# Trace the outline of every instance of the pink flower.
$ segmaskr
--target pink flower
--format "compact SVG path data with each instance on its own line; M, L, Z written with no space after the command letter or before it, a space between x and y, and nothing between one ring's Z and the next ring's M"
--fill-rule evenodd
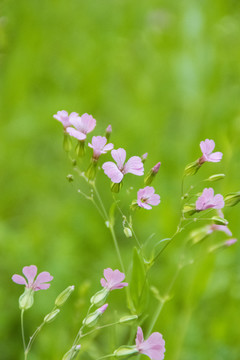
M136 347L139 353L147 355L150 359L155 360L163 360L164 358L165 346L165 341L164 341L162 336L159 332L155 332L150 335L148 339L144 341L143 334L141 327L138 327L136 339Z
M225 225L223 225L213 224L209 226L208 234L210 234L215 231L221 231L225 233L229 236L232 236L232 233L229 228Z
M144 170L142 161L140 157L136 156L131 157L124 165L124 163L126 159L126 152L123 148L119 148L119 149L111 151L111 154L114 160L116 161L117 165L116 164L112 162L108 162L104 163L102 167L104 171L105 174L110 178L113 183L120 183L122 180L125 174L130 173L140 176L144 174Z
M86 113L79 117L71 117L73 118L69 119L70 123L70 125L72 125L76 128L68 127L66 131L72 136L76 138L81 141L86 139L86 135L94 129L96 125L96 120L92 117L93 116Z
M215 142L212 140L206 139L205 141L201 141L200 143L200 147L202 152L202 156L199 160L199 164L203 164L205 162L219 162L222 158L223 154L220 152L218 152L212 153L215 147Z
M100 156L101 154L105 154L108 151L112 150L114 146L113 145L112 143L108 143L107 145L107 139L106 137L98 136L93 136L92 141L92 143L88 143L88 146L92 148L93 148L93 158L97 160Z
M100 282L102 286L110 291L116 289L120 289L126 286L128 286L128 283L124 282L122 282L125 278L125 274L120 272L119 270L113 270L110 268L108 268L104 270L104 274L105 280L103 277Z
M12 280L16 283L19 284L24 285L27 287L25 288L30 288L35 291L48 289L51 285L46 283L49 282L53 279L53 275L52 277L49 272L42 272L38 275L36 279L35 278L37 274L37 268L34 264L29 266L25 266L22 271L26 278L26 280L23 276L15 274L12 276Z
M157 206L160 202L160 196L157 194L155 194L155 190L153 187L147 186L144 188L139 190L137 194L137 202L138 206L149 210L153 208L149 205Z
M237 239L235 238L231 239L230 239L226 241L225 240L225 245L228 246L230 246L236 243L237 241Z
M222 195L218 194L214 196L214 190L211 188L205 188L203 191L202 195L197 199L196 204L196 210L201 211L201 210L205 210L211 208L216 209L220 209L224 207L224 200Z
M65 130L66 130L67 127L71 126L71 120L77 118L79 118L79 116L76 112L72 112L72 113L68 115L68 112L64 110L60 111L58 111L57 114L53 115L54 118L61 122Z

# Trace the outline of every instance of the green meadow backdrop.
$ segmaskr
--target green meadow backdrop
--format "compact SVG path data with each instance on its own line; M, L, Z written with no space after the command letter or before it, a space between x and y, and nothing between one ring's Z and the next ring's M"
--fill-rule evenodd
M179 218L181 179L185 165L200 156L199 142L207 138L215 140L216 150L224 152L223 160L216 164L205 164L196 176L199 181L215 173L225 173L227 178L214 184L216 191L223 194L239 190L240 142L240 1L174 0L20 0L1 0L0 5L0 99L1 132L0 151L1 175L0 216L0 272L1 282L0 305L0 356L2 360L23 359L18 301L23 288L13 283L10 276L20 272L24 265L37 264L39 271L48 271L55 277L49 290L36 293L34 307L26 312L26 334L30 336L45 314L50 310L57 294L69 285L75 285L76 289L57 320L45 328L34 345L28 360L59 360L69 347L86 312L90 296L100 288L99 280L105 267L120 268L109 232L92 205L76 191L82 185L76 181L68 183L65 176L73 171L62 147L62 126L52 116L59 110L92 114L98 123L93 135L104 134L105 128L111 123L113 130L111 140L116 148L124 147L128 156L150 153L145 165L146 171L159 161L163 163L154 184L162 203L151 211L138 211L134 218L136 231L142 242L153 233L153 242L174 234ZM154 329L162 333L166 341L166 360L240 360L240 249L238 244L207 257L202 253L201 258L181 273L172 292L173 299L167 303ZM91 344L84 339L81 358L94 359L109 353L136 333L135 324L125 330L118 327L113 331L107 329ZM182 234L161 256L151 272L151 282L162 295L171 281L178 263L180 249L187 235ZM124 290L112 294L103 324L127 312ZM125 237L121 223L121 217L117 216L116 230L126 269L129 265L134 240ZM127 211L129 202L135 198L139 179L129 175L119 196L121 207ZM239 239L239 205L224 211L234 236ZM108 178L101 172L98 182L100 191L109 207L111 198ZM223 233L214 236L215 244L224 240ZM157 300L151 300L149 308L157 307ZM196 179L187 179L187 186Z

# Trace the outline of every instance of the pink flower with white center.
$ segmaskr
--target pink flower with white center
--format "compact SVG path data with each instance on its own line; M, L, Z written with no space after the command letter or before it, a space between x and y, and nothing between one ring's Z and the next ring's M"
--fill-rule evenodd
M105 174L110 178L113 183L120 183L122 180L125 174L130 173L134 174L135 175L142 176L144 173L144 169L142 161L140 157L136 156L131 157L124 165L124 163L126 159L126 152L123 148L119 148L119 149L111 151L111 154L114 160L116 161L117 165L116 164L112 162L108 162L104 163L102 167L104 171Z
M101 154L105 154L108 151L112 150L114 146L112 143L108 143L107 145L107 139L106 137L98 136L93 136L92 141L92 143L88 143L88 146L92 148L93 150L93 157L96 161L100 156Z
M152 209L152 207L151 205L155 206L159 204L160 202L160 196L157 194L155 194L155 190L154 187L147 186L144 188L139 190L137 194L137 202L138 206L144 208L148 210Z
M218 194L214 196L214 190L211 188L205 188L203 191L202 195L197 199L196 204L196 210L200 211L212 208L215 209L220 209L224 207L224 200L222 195Z
M53 115L54 118L61 122L65 130L66 130L66 128L72 125L71 122L72 119L79 118L79 117L78 113L74 112L73 112L68 115L68 112L64 110L60 111L58 111L57 114Z
M90 115L86 113L79 117L73 117L69 120L71 125L75 126L73 127L75 128L69 127L65 130L72 136L76 138L81 141L86 139L86 135L94 129L96 125L96 120Z
M164 341L162 336L159 332L155 332L150 335L148 339L144 341L143 333L141 327L138 327L136 339L136 347L139 353L147 355L151 360L163 360L164 358L165 346L165 341Z
M34 264L29 266L25 266L22 271L26 278L26 280L23 276L16 274L13 275L12 278L13 281L18 284L25 285L26 287L35 291L48 289L50 286L49 282L53 279L53 275L52 277L49 272L40 272L36 279L35 278L37 274L37 268Z
M120 272L119 270L113 270L110 268L106 268L108 269L104 269L104 275L105 279L103 278L102 277L100 281L102 286L110 291L116 289L120 289L126 286L128 286L128 283L124 282L122 282L125 278L125 274Z
M220 152L216 152L212 153L215 147L215 142L212 140L206 139L205 141L201 141L200 143L200 147L202 152L202 156L199 160L199 163L200 165L204 163L205 162L220 162L222 158L223 154Z

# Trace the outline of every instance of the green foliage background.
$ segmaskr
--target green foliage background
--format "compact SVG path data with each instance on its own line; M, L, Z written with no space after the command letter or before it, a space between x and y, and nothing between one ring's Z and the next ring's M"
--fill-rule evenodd
M105 267L117 268L119 265L109 233L93 206L77 193L78 183L68 184L64 177L73 170L62 148L62 127L52 116L59 110L88 112L98 120L95 135L102 134L109 123L113 128L112 140L116 147L126 148L129 156L149 153L146 170L160 160L162 164L155 186L161 197L161 205L150 212L140 211L135 217L137 232L142 242L154 232L156 241L174 233L179 219L181 178L185 165L200 156L199 142L206 138L215 140L217 150L225 154L220 164L206 164L195 177L202 180L211 174L222 172L227 175L224 181L214 184L216 191L223 194L239 190L240 140L240 113L239 109L240 87L240 1L148 0L87 0L41 0L22 1L2 0L0 4L0 59L1 71L0 94L1 135L0 152L1 165L0 262L1 285L0 306L1 360L22 359L18 298L22 289L11 281L12 274L21 272L22 266L36 264L40 271L46 270L55 276L49 291L36 293L34 307L26 313L26 333L30 335L51 307L58 293L69 285L76 284L76 291L57 320L43 331L35 345L29 359L59 359L69 347L87 308L90 296L99 289L99 280ZM166 342L166 360L239 359L240 271L240 245L236 245L211 257L204 256L191 267L183 271L174 287L173 298L164 309L154 330L162 332ZM174 275L182 242L186 235L181 235L168 249L151 272L152 283L163 294ZM111 352L116 347L127 341L130 335L118 328L99 336L94 345L84 341L82 356L95 358ZM124 291L112 293L106 321L110 321L127 311ZM130 174L120 195L122 208L128 209L129 202L136 197L137 186L143 185ZM118 217L117 232L126 267L129 263L134 241L125 237ZM239 237L239 206L225 210L235 237ZM108 180L103 173L99 175L100 190L109 206L111 197ZM134 324L129 330L133 340L136 329ZM154 299L149 307L149 311L158 305ZM131 186L136 186L129 195L126 190ZM221 241L224 237L219 233L215 241Z

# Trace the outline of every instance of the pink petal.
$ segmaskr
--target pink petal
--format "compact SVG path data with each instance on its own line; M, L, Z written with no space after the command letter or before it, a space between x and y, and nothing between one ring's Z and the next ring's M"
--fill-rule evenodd
M78 115L78 114L75 113L76 115L72 115L69 119L70 124L74 126L78 131L81 131L81 119Z
M215 142L212 140L206 139L205 141L201 141L200 146L201 149L203 154L209 155L214 149L215 147Z
M210 227L211 232L214 231L221 231L225 233L229 236L232 236L232 232L230 230L227 226L223 225L212 224Z
M222 158L223 154L220 152L216 152L211 154L208 156L208 161L211 162L220 162Z
M144 342L143 332L141 328L142 327L138 327L136 338L136 340L135 338L137 349L139 345L142 344L143 340Z
M66 130L69 134L70 135L81 141L81 140L85 140L86 139L86 135L83 133L74 129L75 128L68 127Z
M152 208L150 205L145 202L141 202L141 205L138 205L141 207L148 210L151 210Z
M102 169L103 169L105 174L110 178L113 183L120 183L122 181L123 177L123 176L122 172L118 169L117 165L112 162L107 162L102 165Z
M103 149L105 151L109 151L113 149L114 145L112 143L108 143Z
M120 148L116 150L112 150L111 153L111 154L113 158L116 162L119 169L122 169L126 158L126 151L122 148Z
M143 196L147 198L150 198L155 192L155 191L154 187L147 186L142 190L144 190L144 194Z
M107 139L105 137L99 136L93 136L92 141L93 148L100 149L102 149L105 145L107 143Z
M163 339L161 334L157 332L155 332L145 341L143 343L141 347L141 353L142 353L150 357L150 359L155 360L160 360L164 359L165 346L165 342Z
M214 201L214 206L216 209L220 209L224 207L225 203L224 202L223 196L219 194L217 194L216 196L215 194Z
M129 173L131 173L140 176L144 174L144 169L143 164L141 158L137 156L132 156L127 162L124 167L124 174Z
M157 206L160 202L160 196L158 194L154 194L148 199L147 203L151 205Z
M22 271L25 276L26 277L28 281L28 285L31 286L33 284L35 277L37 273L37 267L35 265L31 265L29 266L25 266Z
M90 115L86 113L81 116L81 129L85 134L90 132L95 128L96 124L96 120Z
M107 283L105 279L103 278L101 278L100 282L102 286L106 288L107 287Z
M49 288L50 286L50 284L41 284L36 287L34 287L34 291L45 290Z
M27 283L24 277L20 275L16 274L15 273L12 277L12 279L15 283L23 285L27 285Z
M106 310L108 306L108 304L105 304L99 308L98 307L98 311L102 313L103 314Z
M49 272L41 272L37 277L34 283L34 287L38 288L41 284L51 281L53 279L53 275L52 277Z

